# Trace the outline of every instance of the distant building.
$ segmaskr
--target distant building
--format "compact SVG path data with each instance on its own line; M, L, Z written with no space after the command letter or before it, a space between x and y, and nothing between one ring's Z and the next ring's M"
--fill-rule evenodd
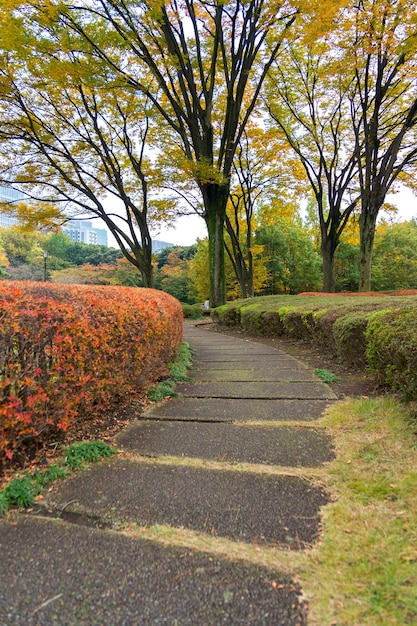
M9 202L11 203L20 201L24 199L24 195L20 192L16 190L6 187L0 186L0 202ZM18 219L11 214L0 212L0 227L7 227L15 225L19 223Z
M65 234L70 237L72 241L88 244L95 244L107 246L108 244L108 235L107 230L93 227L91 221L85 220L77 220L69 220L63 225L62 229Z
M152 251L153 253L157 253L166 248L170 247L174 247L174 244L154 239L152 241Z

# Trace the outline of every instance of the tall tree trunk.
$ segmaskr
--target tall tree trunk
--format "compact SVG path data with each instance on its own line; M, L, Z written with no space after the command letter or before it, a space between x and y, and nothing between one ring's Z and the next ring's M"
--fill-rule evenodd
M375 235L376 221L378 214L378 210L373 210L368 207L368 210L361 213L360 220L360 265L359 288L359 292L371 291L371 280L372 258L374 239Z
M226 300L225 267L224 226L227 202L229 190L228 185L223 185L208 183L201 186L205 209L205 219L208 231L209 247L210 291L210 306L213 308L225 304Z
M149 237L149 241L145 243L142 240L142 247L140 251L140 255L142 260L141 265L140 271L142 278L143 282L143 286L147 288L154 288L154 275L152 263L152 243ZM136 259L138 257L134 251Z
M239 233L236 232L231 221L227 215L225 217L225 225L231 241L231 247L225 243L225 249L231 262L240 287L242 299L254 296L253 279L253 256L247 242L251 241L251 234L249 231L246 237L247 255L246 259L239 240Z
M336 284L334 270L334 255L335 249L334 242L328 237L322 236L321 248L321 252L323 263L323 292L334 293L336 289Z

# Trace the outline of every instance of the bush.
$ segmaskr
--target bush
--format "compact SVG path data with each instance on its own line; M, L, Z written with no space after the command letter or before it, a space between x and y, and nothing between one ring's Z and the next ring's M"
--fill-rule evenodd
M371 317L366 333L368 364L379 381L401 392L409 399L417 399L417 317L415 308L408 310L400 310L384 311L376 313Z
M365 334L368 324L369 314L363 313L353 313L355 314L346 315L335 320L333 327L333 334L336 346L337 355L347 366L358 366L365 367L367 362L366 357L366 347Z
M410 399L417 399L417 304L415 293L400 292L396 294L313 294L267 297L236 301L215 309L212 314L214 320L227 326L239 327L247 331L265 335L285 336L311 342L338 358L348 367L369 367L379 382L402 392Z
M194 319L198 319L204 317L204 314L202 310L202 306L200 304L196 304L192 305L186 303L182 303L183 314L184 318Z
M11 458L21 443L48 431L66 431L77 420L84 419L92 413L116 404L130 392L143 392L165 372L165 367L177 352L182 340L182 312L180 303L169 295L155 290L117 287L2 282L0 288L0 462Z

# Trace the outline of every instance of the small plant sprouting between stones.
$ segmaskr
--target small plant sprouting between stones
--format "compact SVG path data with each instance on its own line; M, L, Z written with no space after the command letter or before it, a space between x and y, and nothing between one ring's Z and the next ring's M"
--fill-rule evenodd
M331 383L336 382L340 379L334 374L326 369L322 369L318 368L320 369L315 369L314 372L322 381L326 383Z
M10 482L0 493L0 515L5 515L11 507L28 508L34 505L36 496L41 493L46 485L67 475L71 469L81 469L88 462L93 462L112 455L117 451L104 442L94 441L89 442L75 443L68 447L64 461L51 464L47 469L43 470L37 471L32 474L27 473L21 477L17 477Z

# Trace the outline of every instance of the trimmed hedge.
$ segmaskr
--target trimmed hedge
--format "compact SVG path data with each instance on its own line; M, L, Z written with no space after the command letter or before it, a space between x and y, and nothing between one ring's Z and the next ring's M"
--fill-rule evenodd
M273 336L285 336L310 342L328 351L349 367L369 368L380 383L402 392L407 398L417 399L417 295L384 296L380 294L371 296L350 294L345 296L315 295L305 295L297 296L270 296L232 302L213 311L212 318L223 325L240 328L251 333Z
M408 399L417 399L417 308L399 310L383 311L372 316L366 330L366 352L369 365L379 381L403 393Z
M182 308L177 300L165 293L155 290L124 287L110 287L22 282L18 283L0 282L0 462L11 457L23 441L36 437L46 431L64 431L93 413L115 405L132 392L144 391L165 372L165 367L177 352L182 341Z

